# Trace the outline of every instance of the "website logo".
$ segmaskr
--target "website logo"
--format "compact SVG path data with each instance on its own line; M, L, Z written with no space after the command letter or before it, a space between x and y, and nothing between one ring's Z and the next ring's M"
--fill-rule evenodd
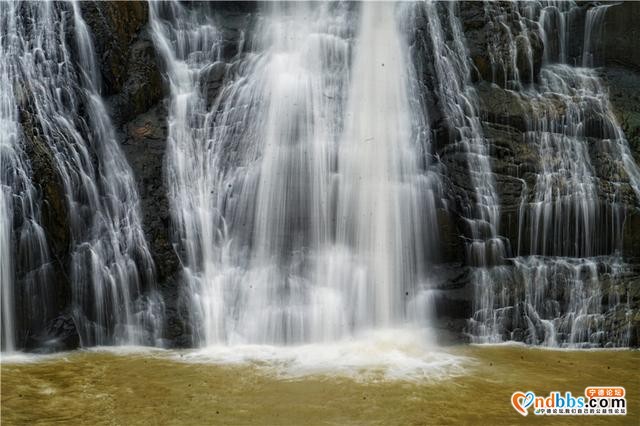
M586 387L584 396L574 396L569 392L562 393L554 391L545 396L539 396L531 391L515 391L511 397L511 404L516 411L523 416L527 416L531 412L536 415L626 415L626 393L624 388L619 386L606 386L602 387Z
M530 391L526 393L520 392L514 392L511 398L511 402L513 406L521 415L526 416L528 415L528 407L534 403L535 395L533 392Z

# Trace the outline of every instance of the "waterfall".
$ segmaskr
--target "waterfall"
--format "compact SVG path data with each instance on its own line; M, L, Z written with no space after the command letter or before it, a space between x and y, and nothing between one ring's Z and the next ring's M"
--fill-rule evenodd
M171 85L168 178L174 225L183 255L186 296L195 329L195 341L200 344L231 343L238 341L279 343L309 339L308 323L314 310L322 310L323 297L331 304L333 295L313 288L310 283L312 252L328 242L330 209L329 200L331 151L335 142L348 49L344 15L328 16L327 7L316 8L306 4L270 4L255 23L255 35L245 42L251 50L241 52L230 66L221 62L213 41L218 37L214 17L201 10L190 10L174 2L166 8L153 7L151 16L156 43L164 58ZM207 99L210 73L229 74L216 101Z
M227 349L244 345L331 345L380 332L386 335L421 332L435 325L463 331L476 343L511 341L558 347L624 346L635 343L633 282L636 245L624 240L640 205L640 172L597 67L603 65L606 14L619 5L569 1L471 2L309 2L273 1L238 5L225 2L148 2L148 23L142 18L127 42L98 31L113 10L96 5L97 23L81 2L0 2L0 264L1 350L61 349L67 331L82 346L138 344L164 346L168 337L175 344ZM121 130L110 119L112 105L122 106L152 85L155 92L163 74L167 98L149 100L148 111L124 120ZM110 87L101 77L121 41L132 54L157 55L157 65L125 58L122 87ZM164 183L153 187L145 211L151 222L143 227L138 183L162 170ZM164 138L166 117L166 151L149 154L134 129L142 119L158 144ZM169 260L161 272L162 290L175 298L166 309L156 285L154 258ZM136 178L120 145L123 141L139 144L126 152L143 173Z
M188 303L198 344L235 343L295 343L334 339L376 326L400 325L411 311L414 318L425 317L424 308L409 309L412 300L426 291L425 260L436 236L434 219L420 217L421 208L433 213L435 178L429 173L425 152L430 150L418 99L411 95L415 78L411 75L408 48L395 19L395 6L363 3L357 36L349 33L354 11L342 4L273 3L264 7L239 53L227 66L220 60L217 25L214 14L176 4L152 6L151 16L156 44L162 54L171 86L168 179L176 237L182 254ZM207 98L210 73L224 74L224 82L216 101Z
M457 158L459 153L466 163L470 180L470 191L475 197L463 206L464 216L473 239L467 243L467 257L472 265L481 267L498 262L504 255L503 243L497 235L499 224L499 204L489 157L487 142L484 136L479 115L475 90L470 82L471 72L463 34L455 10L455 3L443 5L436 2L427 2L425 6L428 19L437 85L437 94L441 102L445 120L450 131L452 141L446 148L448 154Z
M470 182L456 182L475 198L463 200L460 209L470 238L465 242L467 263L472 267L472 278L475 288L474 302L477 307L475 317L481 317L480 324L490 320L483 315L491 315L491 309L485 309L495 304L493 290L496 280L491 272L501 271L507 252L503 239L498 235L500 224L499 202L489 155L488 142L484 134L478 110L478 97L471 83L471 68L468 60L469 56L464 37L456 12L457 5L453 3L425 2L425 11L429 27L430 44L432 48L437 94L449 133L449 141L442 155L444 164L451 169L459 168L461 163L466 166L465 175L470 177ZM477 323L473 320L471 334L482 336L488 335L483 326L477 327Z
M535 149L540 160L540 167L533 188L524 190L519 216L519 234L513 271L497 268L487 270L493 281L476 300L475 313L470 323L471 333L477 341L523 340L529 343L553 346L605 345L624 346L629 344L625 332L612 341L602 341L605 314L628 310L624 303L603 304L603 291L617 301L623 289L610 287L606 281L624 275L625 266L618 257L622 246L622 229L626 212L621 206L621 188L626 182L637 195L638 168L632 159L625 137L614 117L606 92L593 70L566 65L570 58L578 58L583 65L593 65L596 47L594 36L602 33L601 26L607 6L593 7L586 12L582 51L577 53L570 49L568 28L578 19L579 8L572 2L549 2L538 5L538 23L544 45L543 65L538 80L516 93L528 115L524 142ZM610 156L620 170L619 181L613 183L613 191L604 193L593 163L594 152L603 152ZM522 14L534 18L531 5L526 4L521 9ZM508 52L519 52L515 43ZM614 325L624 329L629 325Z
M621 235L624 213L617 208L616 195L608 199L598 192L597 181L587 143L591 137L601 151L610 154L626 173L632 188L637 188L638 167L633 162L624 136L611 111L606 92L593 72L587 69L578 69L558 64L545 66L541 72L539 89L527 94L524 100L532 106L531 122L525 137L528 143L537 148L540 155L542 168L535 185L536 191L525 212L526 220L520 225L530 229L531 234L519 243L519 248L528 243L530 253L544 255L586 257L611 253L620 248L622 241Z
M158 344L162 329L162 304L160 296L151 291L143 295L143 285L149 286L152 291L154 284L154 265L143 233L140 215L140 203L133 174L117 143L113 127L99 91L100 75L95 59L90 33L80 14L78 3L73 3L74 29L80 58L79 65L83 75L83 88L88 106L88 116L87 124L93 131L95 155L102 160L99 170L92 171L100 188L87 188L98 202L99 209L92 219L90 234L84 237L86 242L80 245L72 255L72 275L77 306L86 305L87 287L92 288L96 319L96 325L107 329L86 330L88 340L100 344L110 343L113 332L118 343ZM90 259L90 273L86 273L86 259Z
M189 287L186 297L193 297L195 307L202 300L202 311L190 313L207 324L222 324L221 317L215 315L223 309L224 301L218 287L222 280L216 278L216 260L221 259L227 242L223 242L224 226L217 227L221 221L220 206L223 197L216 191L219 186L226 187L227 183L222 181L223 165L218 156L219 147L210 141L213 122L209 114L206 96L208 76L212 74L222 77L226 70L225 63L218 62L220 37L213 23L203 14L189 11L177 2L165 4L150 3L150 13L154 39L158 50L165 60L171 90L169 131L167 143L167 176L168 194L172 209L173 224L182 252L185 280ZM166 8L175 28L162 21L159 15ZM213 325L207 329L209 340L217 340L218 330ZM240 118L243 113L244 105L240 104Z
M426 278L425 261L436 237L433 231L434 214L433 183L423 167L425 157L430 151L429 139L419 105L412 104L411 94L417 91L406 43L398 29L398 21L393 19L395 5L366 3L362 5L359 33L355 45L355 57L351 73L353 77L349 88L344 131L338 150L337 203L337 230L336 241L339 247L347 247L356 265L349 266L355 275L343 277L334 284L338 288L352 287L356 296L355 305L358 312L354 322L362 326L387 326L405 318L406 302L417 296Z
M0 302L2 310L0 343L2 350L11 351L15 349L15 326L13 262L12 236L14 180L26 174L21 172L26 168L16 150L17 128L17 114L13 90L13 84L10 78L11 73L6 60L0 63L0 185ZM9 15L14 11L8 8L8 4L2 3L0 7L0 11L2 22L2 28L9 30ZM8 56L13 43L4 37L0 46L0 55L4 58ZM15 175L12 170L16 170Z
M69 232L69 259L62 259L71 284L72 314L83 345L96 345L119 343L138 343L155 344L160 336L162 308L157 295L142 292L153 286L154 265L147 247L140 221L138 196L131 171L119 147L105 106L100 95L99 71L94 60L94 51L89 31L81 16L78 4L42 3L3 4L3 19L10 21L3 28L3 50L5 41L11 50L3 59L8 61L9 86L20 87L22 100L14 99L13 112L20 108L22 117L30 117L30 123L13 123L17 126L32 126L22 132L33 134L28 142L14 136L10 142L17 153L25 143L33 144L51 158L53 179L59 179L65 200L49 200L56 203L64 202L68 218L58 218L69 227L55 232ZM51 280L39 280L39 285L45 287L55 285ZM37 215L28 211L22 215L28 220ZM39 317L38 312L27 309L29 317ZM32 219L34 230L40 230ZM75 44L74 48L67 44L70 40ZM33 243L24 242L33 250ZM25 229L25 238L31 238ZM41 251L44 263L44 247ZM8 96L3 92L3 101Z
M599 41L602 37L603 33L603 24L602 22L608 9L611 5L606 4L590 8L586 13L584 38L584 42L582 52L582 67L593 67L597 62L600 48Z
M51 278L50 259L46 237L40 221L40 198L31 178L32 172L24 147L21 143L21 132L17 106L18 100L24 96L20 86L15 84L17 65L13 60L20 53L21 41L16 32L15 16L17 12L14 3L4 2L0 5L1 32L0 55L3 59L0 65L0 277L2 324L0 342L3 351L11 351L23 343L19 331L24 328L39 328L50 311L50 290L45 287ZM16 313L19 309L27 311L27 315Z
M574 1L552 0L538 2L539 16L540 33L544 46L543 62L547 63L554 62L567 63L569 56L569 39L571 35L570 26L576 18L577 12L576 4Z

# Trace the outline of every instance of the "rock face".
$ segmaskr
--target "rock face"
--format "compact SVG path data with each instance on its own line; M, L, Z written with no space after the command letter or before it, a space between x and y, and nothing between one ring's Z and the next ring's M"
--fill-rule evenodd
M49 237L51 250L58 263L63 263L69 249L70 235L67 206L61 177L58 172L51 152L40 136L40 130L33 117L33 113L27 105L21 112L21 119L27 150L33 170L34 182L41 188L44 201L43 212L43 224Z
M600 68L599 73L609 90L609 99L612 105L616 117L624 132L636 161L640 161L640 72L635 71L617 66Z
M502 86L507 86L509 81L519 77L527 81L534 81L538 76L542 62L544 46L537 31L528 31L527 27L536 26L532 21L518 13L516 3L508 2L462 2L459 14L465 34L470 55L478 74L476 78L494 82Z
M179 261L171 243L170 211L163 169L167 134L166 107L160 102L122 125L123 149L137 178L143 216L145 235L151 251L156 267L157 286L164 298L167 320L167 338L169 342L177 342L185 331L178 310L179 291L178 286Z
M163 67L151 38L148 4L141 2L107 2L82 2L81 11L93 35L102 78L102 87L123 149L136 178L141 199L145 233L156 265L158 288L165 299L167 320L166 337L170 345L184 346L189 344L188 333L179 304L180 262L172 244L171 219L164 174L167 121L168 84L163 78ZM523 101L524 86L539 82L545 47L537 23L524 16L513 2L461 2L456 8L474 67L472 81L477 98L482 129L488 145L500 204L500 236L505 242L508 256L513 256L518 247L520 211L524 191L533 189L542 164L537 151L525 141L532 113L531 104ZM465 340L466 321L473 315L473 272L466 264L465 243L470 237L461 206L474 198L467 163L454 155L447 156L452 130L447 128L436 96L428 95L425 100L438 154L445 164L441 173L445 194L438 210L441 247L440 262L433 267L434 285L441 295L436 308L437 324L448 340ZM601 47L603 66L596 71L609 91L612 109L625 134L636 162L640 162L640 29L640 3L627 2L610 6L605 14ZM626 179L605 155L598 152L599 128L591 130L593 166L598 177L599 192L604 197L615 189L620 192L618 202L624 212L621 254L632 267L622 275L603 273L603 300L616 285L625 289L633 317L629 331L631 345L639 345L640 316L640 200L636 199ZM38 140L38 132L25 109L22 119L36 184L40 187L44 201L43 221L48 233L55 262L65 264L70 237L64 194L49 151ZM216 2L209 6L223 14L223 54L220 62L214 63L202 83L207 89L209 103L213 106L224 80L231 58L237 54L241 39L248 39L244 28L255 10L255 3ZM70 295L58 294L60 314L51 317L47 336L33 336L30 345L35 348L48 339L47 347L57 349L77 346L72 321L63 310ZM421 45L421 36L411 39L412 51L419 53L416 65L427 89L433 89L433 70L429 56L429 46ZM617 333L628 313L615 311L605 319L605 326ZM582 44L574 37L567 48L574 59ZM425 17L417 17L416 33L429 31ZM576 34L583 32L584 18L571 21ZM580 2L580 15L593 6L593 2ZM55 273L64 290L66 276Z
M640 72L640 50L637 46L640 39L640 28L637 24L640 17L640 3L630 1L614 4L609 7L604 18L604 27L602 45L602 51L606 66L621 66L635 71Z
M163 83L154 47L149 34L148 22L149 10L146 2L83 2L82 7L82 14L93 35L96 54L100 61L103 80L103 95L110 99L114 120L120 123L146 111L163 99Z
M148 21L148 6L146 2L85 2L81 3L81 10L83 18L92 31L96 52L96 56L101 59L101 71L104 82L105 95L121 92L129 76L129 69L132 64L131 59L135 59L131 54L135 49L135 42L138 37L138 33Z

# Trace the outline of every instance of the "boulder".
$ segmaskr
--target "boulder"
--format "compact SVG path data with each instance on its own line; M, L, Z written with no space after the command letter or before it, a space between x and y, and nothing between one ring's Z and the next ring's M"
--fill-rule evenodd
M66 312L52 319L47 325L45 330L40 334L28 336L26 343L26 349L38 353L47 353L72 350L80 347L80 337L73 317L70 313Z

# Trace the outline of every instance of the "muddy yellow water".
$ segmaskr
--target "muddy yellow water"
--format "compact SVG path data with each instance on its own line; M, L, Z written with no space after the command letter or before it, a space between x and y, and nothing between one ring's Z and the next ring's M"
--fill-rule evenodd
M534 423L541 424L640 424L640 353L636 351L551 351L510 346L490 347L463 346L448 351L471 359L464 375L433 381L414 382L400 381L365 381L327 376L315 376L292 379L273 374L256 365L220 365L180 362L164 356L80 352L49 360L26 363L3 363L1 367L2 424L114 424L118 425L151 424L385 424L419 425L426 424L467 424L484 425ZM625 417L522 417L510 407L510 395L516 390L531 391L545 395L552 390L567 391L581 395L589 385L621 385L627 389L629 415Z

